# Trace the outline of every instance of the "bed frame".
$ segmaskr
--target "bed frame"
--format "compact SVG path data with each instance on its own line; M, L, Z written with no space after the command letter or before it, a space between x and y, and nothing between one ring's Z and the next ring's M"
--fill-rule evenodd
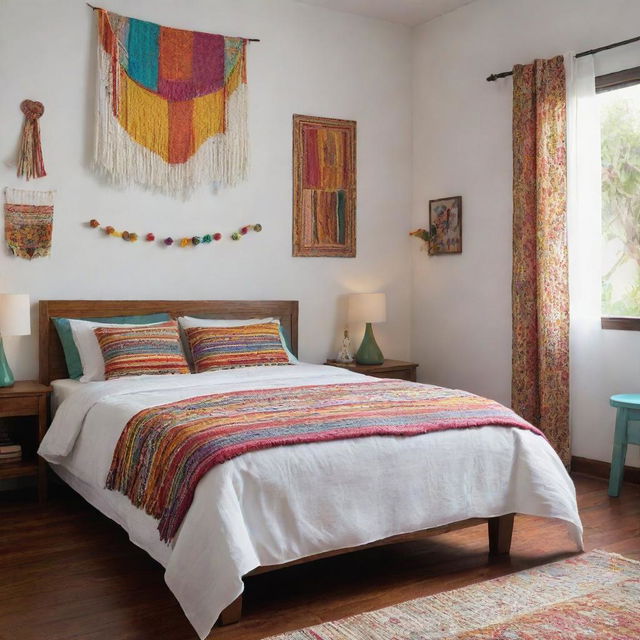
M175 318L182 315L213 318L236 319L260 317L278 317L289 336L291 351L298 356L298 301L255 301L219 300L206 301L126 300L41 300L39 304L39 382L47 385L53 380L69 377L61 344L52 321L53 317L78 318L88 318L147 314L165 312ZM498 517L469 519L426 530L390 537L364 545L336 550L310 556L280 565L258 567L246 575L253 575L362 549L419 539L486 523L488 527L490 556L509 554L515 514L506 514ZM224 625L236 622L241 618L242 600L242 595L221 613L219 623Z

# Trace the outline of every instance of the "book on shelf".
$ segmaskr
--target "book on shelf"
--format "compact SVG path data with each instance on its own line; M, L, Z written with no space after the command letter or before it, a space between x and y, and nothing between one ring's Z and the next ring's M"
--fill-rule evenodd
M0 444L0 455L4 454L15 453L21 454L21 444Z
M10 444L0 445L0 464L6 463L17 462L22 459L22 448L20 444L14 444Z

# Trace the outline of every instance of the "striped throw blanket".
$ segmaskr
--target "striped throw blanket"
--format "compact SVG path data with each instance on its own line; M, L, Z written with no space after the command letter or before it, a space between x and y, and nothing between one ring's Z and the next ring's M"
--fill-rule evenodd
M127 423L116 447L106 486L127 495L133 503L158 520L161 538L168 542L174 538L189 507L199 481L212 467L247 452L284 445L371 436L409 436L443 430L498 425L529 430L541 435L540 431L499 403L461 391L395 380L377 382L337 384L242 391L202 396L142 410Z

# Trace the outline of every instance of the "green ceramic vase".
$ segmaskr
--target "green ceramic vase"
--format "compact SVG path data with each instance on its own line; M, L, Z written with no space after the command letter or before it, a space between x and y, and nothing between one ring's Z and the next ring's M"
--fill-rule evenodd
M12 386L15 382L13 374L9 366L4 350L2 340L0 337L0 387L8 387Z
M366 323L366 328L362 342L356 354L356 360L358 364L367 365L378 365L384 363L384 357L379 347L376 342L373 332L371 323Z

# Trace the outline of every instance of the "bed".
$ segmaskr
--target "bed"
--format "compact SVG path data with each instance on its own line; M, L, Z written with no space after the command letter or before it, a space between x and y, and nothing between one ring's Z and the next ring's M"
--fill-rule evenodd
M487 522L490 554L509 553L515 513L557 518L566 521L578 548L582 548L582 531L573 485L560 461L546 441L534 433L495 426L419 435L409 438L379 436L277 447L248 453L215 467L203 477L176 538L168 545L159 538L157 522L120 493L104 488L117 439L132 416L145 408L201 395L258 389L369 382L373 379L340 368L300 363L289 367L252 367L180 376L142 376L67 386L57 400L57 413L40 451L56 474L89 502L125 529L131 540L165 567L165 579L200 638L206 638L217 619L223 625L240 619L243 577L358 549L413 539ZM298 350L298 303L294 301L82 301L40 301L40 383L68 379L64 353L51 319L121 316L165 312L174 317L185 315L211 318L242 319L269 316L279 319L295 356Z

